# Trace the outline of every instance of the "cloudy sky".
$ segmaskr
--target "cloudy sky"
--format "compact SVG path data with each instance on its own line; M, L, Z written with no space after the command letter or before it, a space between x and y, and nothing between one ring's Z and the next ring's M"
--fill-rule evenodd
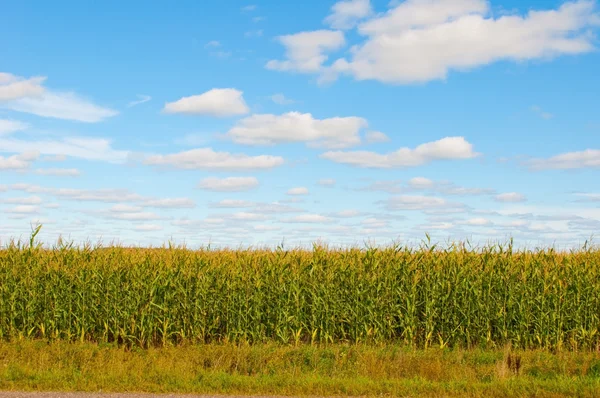
M33 225L42 222L41 240L54 243L59 235L74 241L156 245L170 241L197 245L304 245L320 239L335 245L421 241L428 232L435 241L466 240L476 243L514 239L520 245L578 246L600 230L600 58L600 5L590 0L567 2L555 0L378 0L308 1L242 0L157 2L108 0L101 2L21 0L0 4L0 243L28 235Z

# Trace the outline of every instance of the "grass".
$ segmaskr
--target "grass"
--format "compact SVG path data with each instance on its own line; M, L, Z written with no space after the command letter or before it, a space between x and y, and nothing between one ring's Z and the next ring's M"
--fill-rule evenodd
M338 344L323 346L311 345L237 344L184 345L145 349L120 347L115 344L71 343L60 341L36 341L26 340L0 344L0 390L34 390L183 393L260 394L291 395L412 396L527 397L600 397L600 354L591 352L563 352L554 354L543 350L470 350L433 348L425 349L410 349L405 346L387 345ZM520 369L508 365L508 356L521 359Z

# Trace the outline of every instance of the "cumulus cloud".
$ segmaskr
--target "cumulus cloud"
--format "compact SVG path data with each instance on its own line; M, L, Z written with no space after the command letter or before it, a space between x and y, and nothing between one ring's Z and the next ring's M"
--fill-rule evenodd
M267 62L266 67L268 69L282 71L292 71L304 73L314 73L318 72L322 69L323 63L327 61L328 57L325 53L342 48L345 44L344 34L340 31L322 30L316 30L281 36L277 38L280 43L286 47L286 60L271 60Z
M243 154L233 154L226 152L216 152L210 148L200 148L172 154L162 155L152 155L148 156L144 159L144 163L148 165L159 166L168 166L180 169L230 170L252 170L269 169L280 166L284 163L284 158L277 156L264 155L256 156L250 156Z
M373 12L371 7L370 0L344 0L336 3L331 7L331 14L325 18L324 22L334 29L349 29L354 27L362 19L366 18Z
M0 136L10 134L15 132L24 130L28 128L28 124L23 122L7 119L0 119Z
M450 71L464 71L505 60L518 62L591 52L594 48L594 37L589 31L600 24L600 18L594 0L582 0L565 3L556 9L544 10L531 10L525 15L512 14L495 17L491 12L489 2L485 0L408 0L400 2L391 2L389 11L376 15L359 24L358 32L365 40L350 49L351 57L340 58L328 66L324 65L330 52L340 49L346 43L340 31L324 31L307 32L281 37L280 41L286 48L287 59L283 61L269 61L267 68L279 70L321 74L321 79L330 80L341 74L347 74L358 80L370 79L393 84L406 84L427 82L432 80L445 79ZM325 21L340 28L350 28L369 11L368 1L347 0L336 3L332 14Z
M410 187L417 189L424 189L431 188L434 186L434 182L432 180L422 177L415 177L411 179L410 179L408 183Z
M565 54L577 54L591 51L593 47L593 38L586 30L600 23L594 2L585 0L566 3L556 10L530 11L526 16L506 15L496 18L490 16L489 3L484 0L462 0L449 2L444 0L408 0L399 4L384 15L376 17L359 25L358 32L366 37L366 41L353 49L351 60L338 59L332 66L333 71L349 74L358 80L373 79L389 83L413 83L445 78L450 70L466 70L502 60L520 61L549 58Z
M253 177L232 177L222 178L210 177L204 179L198 184L198 188L211 191L228 192L237 192L246 191L257 188L259 184L258 178Z
M201 115L205 115L217 117L224 117L247 114L250 110L243 98L243 92L232 88L215 88L202 94L182 98L174 102L166 103L163 110L166 113L177 113Z
M43 94L45 90L42 84L46 79L46 77L38 76L27 79L8 73L0 72L0 101L7 101L14 100L26 97L34 97Z
M594 168L600 168L600 150L588 149L587 150L564 153L545 159L535 159L529 160L526 164L533 170L556 169L571 169Z
M522 202L526 201L526 197L522 194L515 192L509 192L507 193L502 193L495 196L494 199L495 200L499 202Z
M37 160L39 156L39 152L35 151L30 151L28 152L23 152L23 153L6 157L0 156L0 170L23 170L28 169L33 161Z
M288 195L306 195L310 192L309 191L306 187L296 187L290 189L285 193Z
M338 148L344 148L360 144L359 132L369 124L365 119L358 117L336 117L325 119L316 119L309 113L290 112L281 115L263 114L252 115L239 121L234 127L227 132L226 136L238 144L253 145L271 145L288 142L304 142L313 147Z
M288 98L284 95L280 93L271 96L270 99L275 103L279 105L286 105L293 104L295 101Z
M406 148L402 148L394 152L386 154L382 154L366 151L328 151L321 155L321 157L338 163L342 163L360 167L373 168L389 168L412 167L426 164L432 161L437 160L469 159L480 155L473 151L473 145L468 142L462 137L447 137L440 140L419 145L414 149Z
M377 131L370 131L365 134L365 139L367 143L379 143L388 142L391 140L390 139L385 133Z

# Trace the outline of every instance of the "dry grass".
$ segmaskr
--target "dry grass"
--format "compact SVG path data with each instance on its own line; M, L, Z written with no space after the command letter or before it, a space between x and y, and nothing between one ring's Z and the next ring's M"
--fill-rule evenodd
M338 344L325 346L262 344L239 344L182 345L161 348L129 349L112 344L75 343L24 340L0 344L0 390L123 391L198 393L305 395L355 395L511 397L561 397L565 396L595 397L600 395L600 357L597 353L565 352L554 354L541 350L470 350L430 348L426 350L390 345L350 345ZM506 361L507 355L521 356L522 364L519 373L512 372Z

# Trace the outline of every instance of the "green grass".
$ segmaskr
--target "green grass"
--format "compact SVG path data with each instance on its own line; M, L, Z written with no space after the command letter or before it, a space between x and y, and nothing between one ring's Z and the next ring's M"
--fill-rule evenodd
M240 344L183 345L143 349L128 349L111 344L76 343L25 340L0 344L0 390L37 390L129 392L255 394L296 395L359 395L509 397L600 397L600 354L589 352L565 352L554 354L542 350L512 351L506 350L414 349L391 345L350 345L338 344L325 346L261 344L256 345ZM507 366L509 352L512 358L521 357L521 367L517 370Z

